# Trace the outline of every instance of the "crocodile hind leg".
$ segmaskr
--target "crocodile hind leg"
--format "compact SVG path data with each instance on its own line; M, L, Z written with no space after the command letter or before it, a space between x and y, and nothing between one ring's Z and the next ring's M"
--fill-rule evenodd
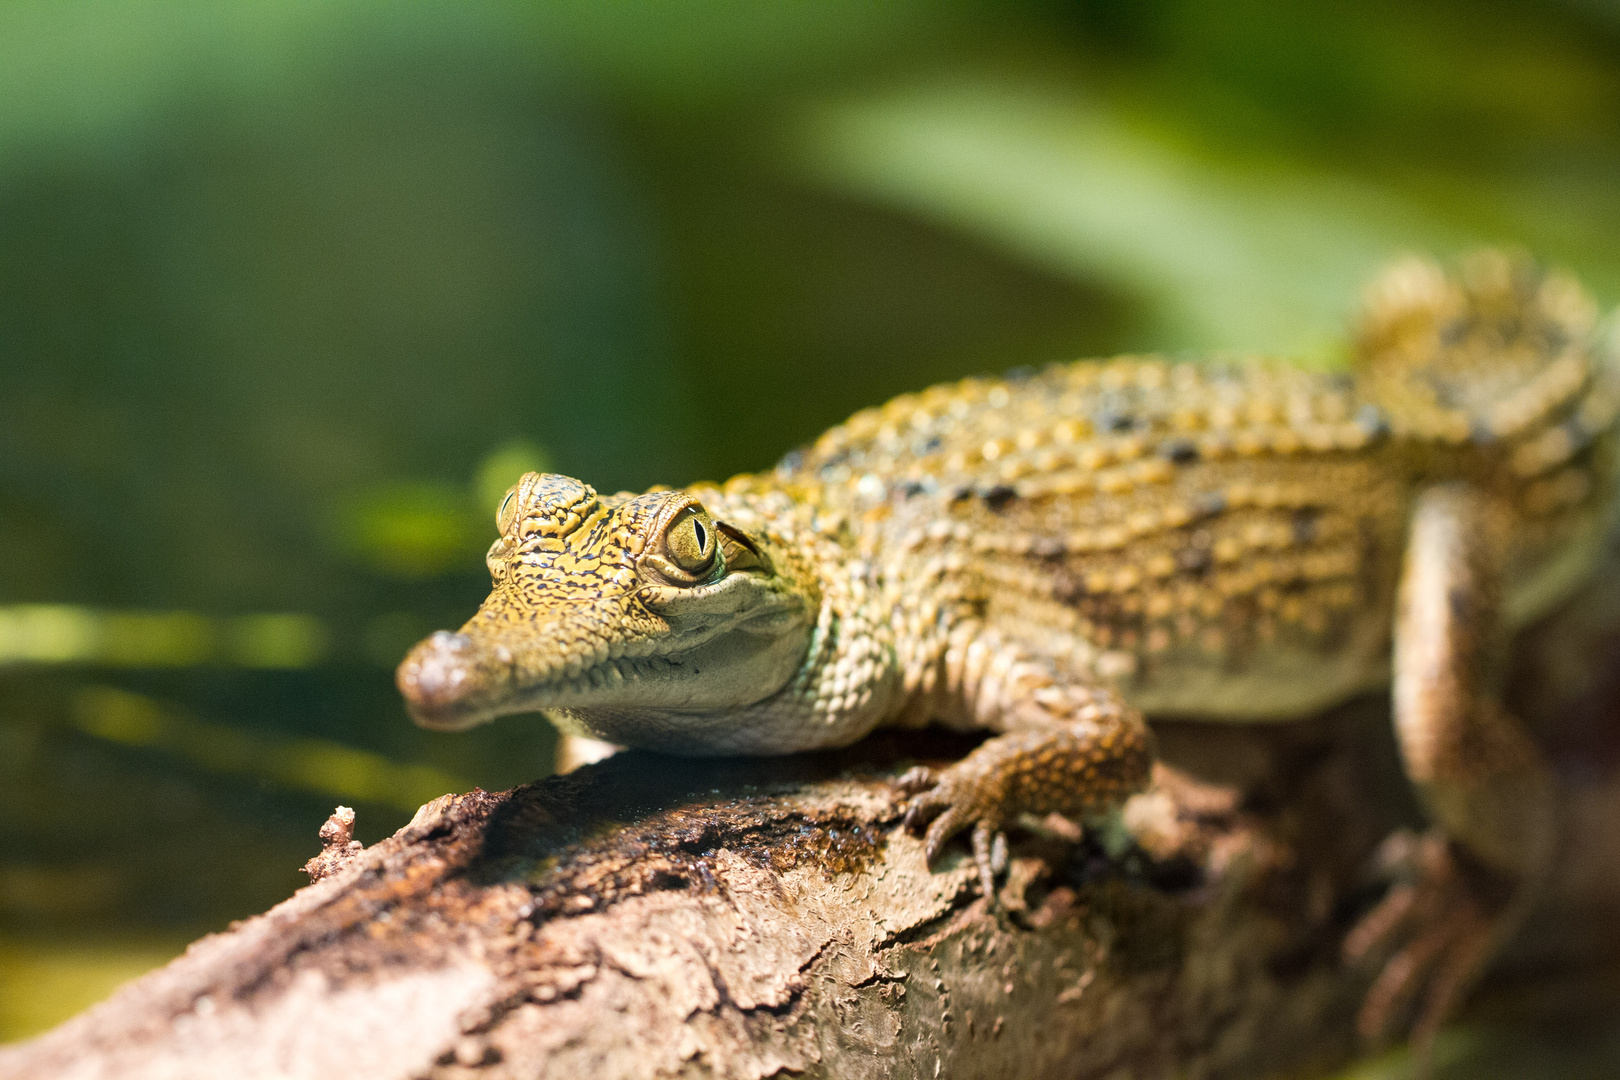
M1550 770L1528 733L1502 706L1495 691L1506 639L1500 617L1503 544L1496 508L1482 495L1462 485L1444 485L1420 494L1414 510L1397 613L1394 654L1394 714L1402 761L1434 824L1428 836L1396 845L1392 860L1401 879L1345 941L1351 959L1394 949L1364 1000L1359 1026L1369 1040L1382 1036L1421 993L1412 1035L1419 1053L1425 1055L1435 1032L1527 912L1551 862L1556 839L1555 794Z
M957 763L938 772L918 767L900 779L901 788L914 794L907 804L905 822L914 831L927 824L925 851L931 863L949 838L971 826L974 855L985 896L994 896L994 879L1005 852L1004 830L1023 814L1085 816L1108 810L1145 785L1150 774L1153 755L1151 736L1141 717L1111 690L1070 678L1056 664L988 631L971 636L950 664L961 703L973 724L1000 732Z

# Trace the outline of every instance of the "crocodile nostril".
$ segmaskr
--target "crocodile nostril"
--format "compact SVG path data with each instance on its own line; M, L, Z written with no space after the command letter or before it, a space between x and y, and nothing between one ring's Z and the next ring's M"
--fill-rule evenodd
M433 633L427 641L436 648L448 651L459 652L467 650L472 644L471 638L463 633L440 630Z

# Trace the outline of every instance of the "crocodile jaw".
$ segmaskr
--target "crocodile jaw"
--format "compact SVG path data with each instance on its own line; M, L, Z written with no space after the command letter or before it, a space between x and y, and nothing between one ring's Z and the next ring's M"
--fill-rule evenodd
M510 714L563 708L589 725L593 710L655 709L673 713L711 714L752 705L776 692L792 678L808 652L813 620L795 604L742 612L728 619L675 620L667 633L656 637L606 642L589 606L570 613L574 618L546 620L514 635L511 622L478 616L457 632L439 631L412 649L395 675L411 717L421 726L456 731ZM580 649L581 641L601 643Z

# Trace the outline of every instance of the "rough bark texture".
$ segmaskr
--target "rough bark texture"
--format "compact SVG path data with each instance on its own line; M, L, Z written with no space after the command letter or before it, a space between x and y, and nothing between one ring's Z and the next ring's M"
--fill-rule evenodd
M1312 721L1263 729L1161 725L1165 764L1115 827L1067 844L1061 821L1020 835L997 909L984 902L962 851L929 871L917 840L898 828L889 779L912 758L953 757L964 745L937 735L874 740L845 753L763 761L689 762L632 754L502 794L446 795L394 837L359 851L340 816L327 825L314 883L271 911L193 945L186 955L35 1041L0 1053L0 1077L294 1077L997 1076L1044 1077L1309 1075L1351 1053L1351 1017L1370 973L1345 968L1338 953L1346 928L1379 894L1366 869L1379 839L1413 815L1388 739L1386 706L1373 699ZM1612 1011L1616 1003L1620 790L1611 781L1620 697L1615 588L1604 586L1534 638L1515 677L1521 706L1563 752L1569 819L1559 882L1482 999L1564 1018Z

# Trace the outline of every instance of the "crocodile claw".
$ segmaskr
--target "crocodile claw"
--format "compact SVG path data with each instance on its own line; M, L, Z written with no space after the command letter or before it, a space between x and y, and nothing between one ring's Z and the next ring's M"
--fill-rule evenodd
M983 894L991 899L995 896L996 880L1006 869L1008 858L1007 838L1003 828L998 787L980 770L965 768L969 763L965 761L938 773L920 765L898 779L897 785L911 796L905 806L904 825L913 832L926 831L924 851L927 862L933 865L946 843L970 825L973 854Z
M1356 965L1377 954L1386 957L1365 997L1356 1024L1363 1040L1376 1044L1386 1038L1422 994L1411 1028L1411 1041L1420 1060L1426 1062L1439 1028L1451 1015L1502 939L1516 927L1522 914L1509 889L1482 868L1469 864L1441 832L1434 831L1420 837L1404 831L1391 835L1379 855L1394 883L1381 901L1357 923L1346 938L1342 951L1349 962Z
M1088 688L1047 688L1046 696L1034 695L1019 727L986 740L964 758L943 770L913 769L900 779L899 787L910 796L905 807L904 824L914 832L926 828L925 853L931 864L951 837L971 827L975 860L986 896L994 896L995 877L1006 866L1005 828L1026 814L1042 817L1052 812L1079 818L1108 810L1143 786L1151 772L1151 739L1138 716ZM1056 719L1047 711L1053 704L1066 705L1066 719Z

